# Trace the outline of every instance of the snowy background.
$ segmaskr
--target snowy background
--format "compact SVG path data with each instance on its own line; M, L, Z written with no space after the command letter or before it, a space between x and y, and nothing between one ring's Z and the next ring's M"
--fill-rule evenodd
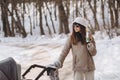
M2 60L9 57L13 57L16 61L17 63L21 64L22 69L22 73L31 65L33 64L46 65L53 63L59 55L60 54L63 47L68 36L69 35L61 34L62 35L55 34L51 35L53 36L48 35L40 36L39 33L39 27L34 30L33 32L34 36L30 36L29 34L26 38L17 37L19 36L13 37L9 37L7 38L3 37L3 32L0 32L0 60ZM97 32L92 36L94 36L96 43L97 50L97 54L94 58L95 63L96 67L95 76L95 80L120 80L120 63L119 65L120 59L120 36L116 37L112 38L114 39L109 39L107 35L105 33ZM64 66L61 70L60 68L60 79L63 80L73 80L72 76L73 76L72 70L71 65L72 67L72 62L71 51L64 62ZM38 69L35 69L35 71L27 76L28 78L32 78L32 79L39 73ZM26 31L29 33L30 28L28 22L30 21L27 19L25 21ZM34 9L32 5L30 5L30 10L31 10L29 15L33 15L33 9ZM98 15L99 23L102 24L99 13ZM69 23L73 22L72 21L72 17L70 17ZM89 16L88 18L92 19L92 17L88 15L90 15L92 14L90 13L87 15ZM43 79L39 79L42 80L49 80L44 77ZM75 10L71 8L71 11L69 12L73 12ZM56 22L55 25L56 26L58 25L57 21L54 22ZM106 11L105 13L106 17L108 14ZM2 24L0 21L0 26L2 26ZM28 17L28 15L24 16L27 17ZM51 25L51 22L48 24ZM45 26L45 23L42 24ZM46 32L48 31L45 28ZM56 27L56 28L57 29L59 27ZM100 11L100 9L97 10ZM47 10L46 13L47 15ZM93 22L92 20L91 22ZM46 76L45 74L44 76Z
M17 62L17 63L21 64L22 70L22 74L30 65L34 64L47 65L53 62L59 55L68 36L63 34L61 35L54 35L54 37L43 36L41 37L37 36L33 37L30 36L24 39L20 38L0 38L0 60L2 60L8 57L13 57ZM97 50L97 54L94 58L96 67L95 76L95 80L118 80L120 79L119 75L120 75L119 67L120 67L119 63L120 61L120 44L119 46L120 40L120 36L112 39L111 40L107 38L102 39L99 33L97 33L94 36L96 43ZM60 74L61 80L68 80L72 79L72 74L73 76L71 69L70 70L72 63L71 65L72 61L71 52L70 53L67 57L65 61L65 63L63 69L60 70ZM35 74L34 72L34 76L30 77L33 78L34 78ZM64 71L64 70L68 70L69 71Z

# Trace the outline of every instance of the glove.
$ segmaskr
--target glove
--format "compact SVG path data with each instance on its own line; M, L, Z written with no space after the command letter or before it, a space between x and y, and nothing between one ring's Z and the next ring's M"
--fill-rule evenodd
M87 45L87 49L90 51L91 51L95 48L94 47L93 43L88 43Z
M59 70L58 72L59 67L57 66L59 66L59 62L57 61L52 64L50 64L46 67L52 68L55 68L57 70L51 70L47 71L47 74L50 78L50 80L59 80Z
M58 69L62 67L61 62L59 61L55 61L57 62L54 62L55 67L59 68Z
M57 69L61 68L61 62L60 61L56 61L52 64L50 64L46 67L56 68Z

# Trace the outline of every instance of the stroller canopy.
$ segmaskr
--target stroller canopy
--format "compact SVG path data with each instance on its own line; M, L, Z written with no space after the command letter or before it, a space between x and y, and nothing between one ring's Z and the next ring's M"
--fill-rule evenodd
M4 60L0 61L0 80L18 80L18 76L17 67L15 60L12 58L10 57Z

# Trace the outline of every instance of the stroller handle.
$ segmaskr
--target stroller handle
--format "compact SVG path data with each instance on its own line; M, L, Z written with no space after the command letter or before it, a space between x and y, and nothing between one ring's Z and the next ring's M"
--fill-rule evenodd
M47 75L49 75L49 73L51 70L55 71L56 69L57 68L48 67L40 65L34 64L32 65L23 73L22 78L25 79L25 74L26 76L28 72L29 73L31 69L36 67L40 68L44 68L43 69L40 73L35 79L36 80L37 80L43 75L45 71L47 71Z

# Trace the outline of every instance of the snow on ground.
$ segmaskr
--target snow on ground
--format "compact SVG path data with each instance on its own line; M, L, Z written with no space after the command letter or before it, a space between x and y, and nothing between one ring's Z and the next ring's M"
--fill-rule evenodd
M65 35L54 35L54 37L53 38L44 36L40 37L36 36L37 37L33 37L29 36L29 37L24 39L20 38L0 38L0 60L4 59L8 57L13 57L20 65L21 63L22 69L22 74L30 65L34 64L45 65L47 65L53 62L59 55L67 38L67 36ZM95 80L120 80L120 76L119 78L120 72L120 68L119 70L120 64L119 65L120 59L120 36L112 39L111 40L107 39L99 40L97 37L96 40L97 54L94 58L96 67L95 76ZM70 53L67 57L64 63L64 67L61 69L60 70L60 74L61 80L73 80L72 77L73 76L72 69L72 62L71 51ZM28 74L27 77L32 78L33 78L39 73L38 69L34 69L32 74ZM45 78L47 77L42 78L39 80L49 80Z

